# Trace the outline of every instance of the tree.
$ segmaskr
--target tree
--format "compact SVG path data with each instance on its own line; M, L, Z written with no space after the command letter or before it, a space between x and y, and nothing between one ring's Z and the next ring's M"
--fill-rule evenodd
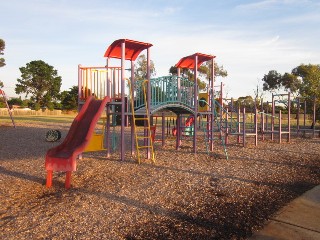
M244 97L239 97L235 102L234 100L234 105L236 106L240 106L241 108L245 107L247 112L253 112L254 109L257 105L258 107L259 102L255 102L257 101L251 97L253 96L246 96Z
M315 65L311 64L305 65L304 63L293 69L290 73L286 73L282 75L275 70L269 71L270 72L261 79L264 81L263 90L270 91L275 90L279 90L283 88L285 91L289 91L294 94L299 95L303 97L316 97L320 99L320 65Z
M1 39L0 40L0 55L4 55L5 43L5 41ZM5 63L5 59L4 58L0 58L0 67L2 67L6 65Z
M320 65L308 64L309 65L302 64L292 69L291 73L286 73L282 75L274 70L269 72L267 76L266 74L262 80L264 83L264 90L270 91L275 90L279 90L283 89L284 91L291 92L293 95L303 97L307 102L307 111L311 111L313 104L313 100L316 99L316 105L320 107Z
M147 59L145 55L143 54L138 57L137 61L134 66L134 72L135 80L137 81L142 80L146 80L147 78ZM150 60L150 77L154 76L156 73L155 67L153 62L154 61Z
M5 44L4 40L0 39L0 55L4 55ZM6 65L5 63L5 59L4 58L0 58L0 67L2 67ZM3 88L4 86L2 81L0 79L0 88Z
M17 79L18 83L16 85L15 92L18 94L25 93L27 97L30 93L31 97L30 100L36 103L40 104L40 106L45 106L53 100L58 98L60 90L62 80L55 69L51 66L41 60L38 60L27 63L25 67L19 67L21 74L21 78Z
M62 108L62 109L67 110L76 110L78 107L78 86L72 86L69 91L63 91L60 95L61 102Z
M205 79L205 80L209 80L211 77L212 62L211 61L207 61L200 66L198 70L199 74L199 76L197 80L197 84L198 84L200 90L205 88L206 86L206 82L201 80L201 77ZM228 75L226 70L224 70L223 66L220 66L216 63L214 63L214 73L215 77L225 77ZM194 79L194 74L190 69L184 68L182 70L182 75L186 76L189 79ZM169 70L169 73L173 74L177 74L177 69L175 66L171 66Z
M320 102L320 65L314 65L310 64L306 65L302 64L301 65L297 67L292 70L292 74L298 79L300 79L301 83L297 84L296 82L290 84L294 85L296 84L301 96L306 97L316 97Z
M266 91L272 91L280 88L281 74L276 71L277 70L271 70L262 78L263 84L263 90Z
M12 98L7 101L9 105L16 105L21 106L23 102L21 98L21 97L17 98Z
M203 76L205 76L206 79L210 79L211 77L212 62L211 61L207 61L202 64L199 69L199 73ZM215 77L227 77L228 74L226 70L224 70L223 66L219 66L215 61L214 66L214 73Z

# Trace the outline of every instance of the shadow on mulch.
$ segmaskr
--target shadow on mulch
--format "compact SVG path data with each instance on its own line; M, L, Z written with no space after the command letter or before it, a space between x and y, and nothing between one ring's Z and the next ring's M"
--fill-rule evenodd
M31 175L30 175L23 173L6 169L6 168L0 166L0 175L5 175L24 180L30 181L41 184L41 185L45 184L45 180L46 179Z
M62 137L60 141L54 142L48 142L45 140L46 132L51 128L40 128L29 126L31 127L24 127L20 126L16 128L7 128L0 133L0 135L2 142L0 146L0 161L14 160L33 159L45 156L47 150L61 143L64 138L66 134L65 130L62 131Z
M280 200L275 201L272 199L276 196L257 196L253 197L254 202L251 202L250 207L245 201L235 202L222 200L215 200L218 198L209 198L205 199L206 203L196 216L189 215L176 210L164 210L165 214L155 216L152 220L145 223L134 226L132 231L124 237L129 240L142 239L196 239L214 239L218 240L231 239L245 239L251 236L257 227L262 226L267 219L273 214L279 210L282 206L295 197L310 189L315 186L305 182L299 182L290 185L284 186L280 194ZM224 199L224 193L220 196ZM155 212L158 215L161 211Z

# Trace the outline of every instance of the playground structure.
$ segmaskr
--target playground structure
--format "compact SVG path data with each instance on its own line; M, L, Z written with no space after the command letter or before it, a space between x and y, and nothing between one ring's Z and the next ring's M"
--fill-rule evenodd
M159 112L170 111L176 114L177 131L176 136L176 148L180 148L181 138L185 132L182 120L186 114L194 116L192 124L196 127L200 114L208 116L210 124L206 127L212 131L206 130L208 135L213 135L214 115L213 107L204 112L198 111L198 97L199 93L197 81L193 81L183 77L180 73L180 68L187 68L193 70L195 80L198 76L197 73L200 66L203 62L212 61L213 66L215 56L198 53L182 58L176 65L178 71L178 75L167 76L150 79L150 48L153 44L124 39L120 39L113 42L106 51L104 55L107 59L105 67L87 67L79 65L78 69L79 75L79 109L89 95L93 95L98 98L109 96L111 100L108 104L107 112L106 133L106 142L107 156L110 156L110 129L115 123L117 119L121 119L120 140L120 148L121 160L124 160L125 152L125 140L124 133L125 129L131 121L131 154L135 155L135 150L139 148L141 144L136 141L143 138L144 148L146 148L147 158L150 158L152 154L151 143L153 136L149 137L149 132L155 133L155 127L152 122L153 117ZM134 62L138 56L143 50L147 50L147 74L146 81L135 81L134 76ZM213 104L212 100L214 77L214 69L212 67L211 72L211 77L208 83L206 95L208 100L207 105L209 106ZM193 146L193 150L196 154L197 142L197 128L193 128L190 125L188 131L192 128ZM136 121L145 121L143 132L144 138L136 135L138 127ZM129 74L130 82L125 75L125 60L129 60L131 74ZM110 66L109 62L111 58L121 59L121 66ZM161 141L164 142L165 134L165 123L162 124ZM213 147L213 142L208 136L209 144ZM163 123L165 121L165 116L161 115ZM133 115L136 120L131 120Z
M52 171L66 171L66 188L70 187L71 172L76 170L76 157L82 153L89 144L88 140L93 134L93 127L97 122L102 110L106 107L105 140L104 138L108 158L111 150L110 144L111 128L120 117L120 156L121 160L125 159L126 144L125 139L125 129L131 122L131 154L137 156L139 163L141 159L141 153L146 152L146 158L155 161L155 156L153 146L153 141L155 137L156 126L152 124L153 116L158 112L162 111L162 143L164 143L165 133L165 111L176 113L176 148L178 149L182 141L182 137L187 135L193 140L193 153L197 152L197 131L200 117L205 115L206 123L204 131L208 147L213 151L213 143L214 125L216 120L214 116L215 110L215 102L213 97L214 71L214 60L215 56L199 53L194 54L180 59L176 65L178 71L177 75L168 76L150 79L150 48L153 44L124 39L115 40L109 47L103 56L107 58L105 67L92 67L78 66L79 106L80 113L75 119L65 140L59 147L49 150L46 158L47 180L47 186L51 187L52 177ZM207 87L207 104L209 108L202 112L198 111L198 98L199 92L197 83L181 76L180 69L185 67L194 71L194 79L198 78L198 69L202 63L211 60L211 75ZM134 81L134 62L143 50L147 50L147 72L145 81ZM109 99L100 103L99 113L89 109L93 98L98 99ZM125 75L126 68L124 64L126 60L130 61L130 81ZM110 66L109 63L112 58L121 60L121 66ZM142 133L139 132L138 121L143 121ZM188 123L183 126L182 121L187 114ZM78 131L82 132L81 137L72 135ZM85 115L89 119L85 121L82 119ZM85 124L91 126L85 128ZM60 162L67 162L66 165ZM94 115L89 118L89 114Z
M183 141L192 141L193 153L197 153L197 143L200 136L203 140L208 154L212 153L217 143L223 147L226 158L228 157L226 145L230 143L230 136L237 136L237 143L241 143L246 146L246 137L254 137L257 146L259 133L264 140L266 135L270 134L272 141L277 134L281 143L282 135L286 134L289 142L291 133L290 120L290 93L287 100L289 110L286 129L283 125L281 110L277 117L275 110L278 101L275 94L272 98L272 113L268 112L269 102L266 111L262 108L265 104L261 101L261 109L259 113L257 104L251 112L253 119L249 126L245 107L238 106L237 112L233 107L225 106L223 98L223 85L218 86L221 90L215 91L214 62L215 56L200 53L196 53L182 58L175 64L178 74L150 79L150 49L153 44L126 39L120 39L113 42L105 52L106 66L93 67L78 65L79 114L74 121L66 138L60 147L48 151L46 159L47 179L47 187L51 186L53 171L66 171L66 188L70 188L71 172L76 170L76 159L83 151L93 151L106 150L106 157L110 157L114 145L118 145L120 149L120 159L124 161L127 145L131 147L131 155L136 157L139 164L143 156L155 163L154 142L161 142L164 147L166 137L172 137L176 140L175 148L179 149ZM134 62L142 51L147 51L147 72L145 80L136 81L134 73ZM204 92L199 92L197 81L198 77L198 70L202 63L210 61L210 77ZM94 129L103 110L107 111L103 121L103 127L99 134L95 134ZM193 70L194 79L187 79L180 73L183 68ZM161 119L161 138L156 137L158 119ZM120 59L120 66L110 66L111 59ZM175 114L173 122L166 120L168 112ZM120 125L120 136L115 138L115 125ZM125 135L125 130L130 126L130 142ZM90 110L92 102L97 102L98 110ZM130 61L130 67L126 67L126 61ZM81 132L80 137L75 133ZM62 164L65 160L69 164ZM130 74L126 76L128 69ZM83 116L87 116L85 122Z
M303 102L304 106L303 114L303 125L300 124L301 116L300 105L301 107L301 98L296 98L292 100L290 93L285 93L283 94L272 94L272 101L263 103L263 99L255 99L251 108L250 113L246 114L246 108L238 103L236 107L233 99L224 99L227 103L225 108L227 112L224 124L226 133L226 144L228 144L229 136L236 135L237 137L237 143L242 143L244 147L246 144L246 136L251 136L255 138L255 146L258 142L258 139L265 140L270 136L270 140L274 141L277 137L278 142L282 144L283 135L287 138L287 142L290 142L292 133L296 133L297 137L302 132L304 137L308 133L312 133L313 138L318 131L320 137L320 130L316 128L315 124L316 120L316 99L312 98L312 107L313 111L312 118L312 125L307 126L306 120L307 116L306 101ZM292 125L293 120L292 117L292 106L296 106L296 124ZM284 109L286 113L284 115L281 109ZM247 120L251 114L251 121ZM260 106L260 112L259 109L259 104Z
M1 89L0 90L0 97L1 95L6 105L7 110L14 128L16 128L16 127L12 113L8 104L7 99L5 92Z

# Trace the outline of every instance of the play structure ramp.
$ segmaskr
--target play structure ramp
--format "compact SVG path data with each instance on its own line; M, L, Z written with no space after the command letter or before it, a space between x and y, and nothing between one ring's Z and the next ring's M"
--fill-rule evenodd
M76 160L79 155L83 152L89 143L90 139L92 136L96 125L102 113L110 99L109 97L106 97L102 100L96 100L93 96L89 96L85 103L71 125L70 129L66 137L63 142L59 145L55 147L48 150L46 156L45 162L45 166L47 173L47 179L46 186L51 187L52 183L52 179L53 171L65 171L66 173L65 187L70 189L71 177L71 172L76 170Z

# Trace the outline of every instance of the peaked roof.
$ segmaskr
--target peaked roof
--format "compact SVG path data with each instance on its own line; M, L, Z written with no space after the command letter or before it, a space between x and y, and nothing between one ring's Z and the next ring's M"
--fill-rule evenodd
M142 51L154 45L148 43L140 42L132 40L126 39L120 39L115 41L109 46L104 55L104 57L121 59L121 44L125 42L125 60L128 60L135 61L136 59Z
M195 54L181 58L179 62L175 65L178 68L186 68L193 69L195 65L195 56L198 56L198 62L197 67L199 68L203 62L209 61L210 60L216 57L212 55L210 55L199 53L195 53Z

